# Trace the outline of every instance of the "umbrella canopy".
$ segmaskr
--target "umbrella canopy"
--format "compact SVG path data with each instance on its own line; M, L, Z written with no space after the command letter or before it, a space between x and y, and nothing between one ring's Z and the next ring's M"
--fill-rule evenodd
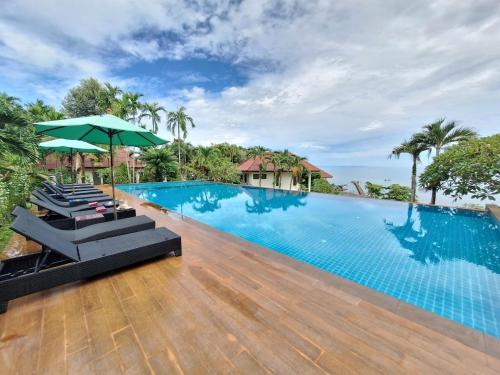
M39 147L57 152L64 153L81 152L88 153L109 152L104 149L86 142L77 140L59 139L55 139L50 141L42 142L39 145Z
M50 121L35 123L35 127L38 133L59 138L81 140L96 144L109 144L111 139L113 145L134 146L140 147L160 145L168 142L162 139L149 131L138 126L130 123L115 116L106 114L107 115L100 115Z
M39 147L52 151L63 153L69 153L70 155L71 172L72 182L75 183L75 177L72 169L73 159L73 152L79 152L92 153L109 152L102 148L93 145L83 141L76 140L58 139L39 143Z
M153 146L167 143L168 142L145 129L130 123L112 115L107 114L105 115L100 115L34 123L37 132L46 135L61 138L77 140L81 140L93 143L104 144L109 144L111 151L113 145L134 146ZM111 152L111 179L113 200L115 200L115 194L113 162L113 152ZM115 221L117 218L115 204L113 206Z

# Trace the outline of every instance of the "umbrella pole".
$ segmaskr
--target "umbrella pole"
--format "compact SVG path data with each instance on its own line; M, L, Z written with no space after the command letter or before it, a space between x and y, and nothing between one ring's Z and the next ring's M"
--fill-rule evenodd
M110 155L110 171L111 177L112 191L113 205L112 203L113 208L113 212L114 220L117 220L117 216L115 200L115 190L114 171L114 167L113 152L112 145L113 147L112 140L112 136L113 136L111 132L108 133L109 137Z
M75 193L75 180L73 172L73 150L74 149L70 148L70 169L72 181L72 190L73 196Z

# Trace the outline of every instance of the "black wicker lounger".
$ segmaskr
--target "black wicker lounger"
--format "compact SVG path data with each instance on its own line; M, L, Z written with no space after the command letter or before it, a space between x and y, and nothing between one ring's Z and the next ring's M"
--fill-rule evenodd
M90 209L88 203L93 202L97 202L101 205L108 207L112 207L113 202L111 197L98 197L94 199L82 199L60 200L55 198L41 189L35 189L32 193L36 198L40 200L45 201L52 203L61 207L80 208L80 210ZM119 201L115 201L116 205L120 203Z
M55 184L59 187L64 188L72 188L73 186L76 187L95 187L95 186L89 183L85 183L77 184L79 183L71 184L64 184L59 183Z
M55 228L39 218L35 216L29 211L18 206L11 212L16 218L11 227L13 230L30 240L30 233L36 228L40 231L44 231L53 236L57 236L67 241L77 244L116 236L155 228L155 221L144 215L106 222L88 226L82 229L70 230L63 230Z
M85 189L98 190L100 191L97 187L91 184L78 184L70 185L72 184L67 185L59 184L61 183L57 183L52 185L62 190L82 189L85 190ZM50 183L52 182L48 181L46 182Z
M55 189L61 192L66 194L87 193L102 193L102 190L100 190L96 188L61 188L57 186L54 186Z
M45 181L41 183L45 188L50 190L52 192L56 192L65 194L82 193L84 192L89 194L91 193L93 194L102 193L102 190L100 190L94 187L89 187L71 188L73 187L66 188L62 188L56 185L50 183L46 181Z
M61 188L46 181L42 183L48 190L49 188L53 191L55 191L59 193L68 194L95 194L102 193L102 191L98 189L93 187L77 188Z
M64 199L75 199L73 198L82 199L90 199L98 197L105 197L109 195L107 195L101 192L102 193L88 193L82 194L78 193L73 195L74 194L67 194L57 191L54 187L49 184L43 183L44 187L48 190L48 192L53 194Z
M61 207L46 201L43 201L35 198L31 198L30 201L34 204L40 208L46 209L50 211L48 216L53 216L56 214L63 217L70 218L76 218L77 216L88 215L96 214L97 212L95 208L84 210L75 210L75 207ZM119 210L118 208L117 213L119 219L129 217L135 216L135 210L131 209L125 210ZM108 207L105 212L100 212L105 218L106 221L113 219L113 208Z
M91 277L137 263L170 254L177 256L182 256L181 237L165 228L156 228L76 245L57 236L48 235L45 231L34 230L29 234L32 240L42 245L42 253L32 254L6 260L0 263L0 314L6 311L9 300L71 282L84 280Z

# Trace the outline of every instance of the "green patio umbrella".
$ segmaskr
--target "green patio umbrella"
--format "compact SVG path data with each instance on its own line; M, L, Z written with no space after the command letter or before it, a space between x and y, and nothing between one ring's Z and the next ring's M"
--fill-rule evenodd
M39 145L41 148L52 151L62 153L69 153L71 166L73 161L73 152L79 152L92 153L109 152L104 149L86 142L77 140L59 139L55 139L50 141L42 142ZM75 183L75 178L72 170L71 176L73 184Z
M145 129L114 116L108 114L51 121L34 123L37 132L48 136L76 140L81 140L97 144L109 144L111 150L113 145L132 146L140 147L149 146L157 146L168 142ZM113 154L111 151L111 173L112 191L113 199L115 199L115 191L113 161ZM116 209L114 206L114 217L116 221Z

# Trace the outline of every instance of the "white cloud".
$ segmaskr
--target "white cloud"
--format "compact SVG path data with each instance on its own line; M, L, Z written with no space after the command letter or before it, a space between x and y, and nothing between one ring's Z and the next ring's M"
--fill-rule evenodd
M185 104L199 126L189 134L192 142L205 144L227 140L243 144L263 144L269 147L294 149L322 162L332 164L337 160L353 159L353 164L385 162L387 151L425 123L443 116L459 120L483 133L492 133L499 117L500 73L496 64L500 59L500 3L496 0L474 1L429 0L410 4L399 1L354 1L349 0L281 1L254 0L237 3L228 0L214 1L175 1L91 0L84 2L65 2L45 0L42 6L33 0L12 0L4 7L0 16L0 54L2 69L0 80L30 85L42 95L56 98L58 86L63 93L69 85L89 75L112 79L129 87L145 87L162 78L122 77L115 68L141 60L151 62L161 58L177 59L206 56L238 66L248 77L247 83L214 93L200 87L211 80L197 72L187 72L176 81L192 88L158 94L158 99L169 108ZM350 150L336 150L340 143L350 144Z
M383 126L383 124L379 121L373 121L367 125L359 128L360 131L366 132L371 131L382 128Z

